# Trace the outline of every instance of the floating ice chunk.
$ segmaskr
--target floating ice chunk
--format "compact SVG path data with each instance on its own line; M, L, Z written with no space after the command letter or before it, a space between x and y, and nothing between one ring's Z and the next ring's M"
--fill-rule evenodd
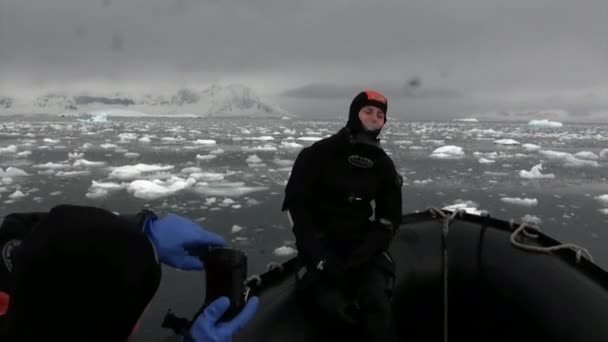
M511 204L524 206L528 207L535 206L538 204L538 200L535 198L529 198L509 197L504 197L500 199L502 200L500 201Z
M276 158L274 160L273 158L273 163L275 163L277 165L285 167L291 166L295 163L294 162L293 160L288 160Z
M227 182L223 183L213 183L215 184L198 183L195 185L193 190L197 193L209 196L220 196L237 197L245 195L253 192L266 190L269 188L261 186L251 187L245 186L244 182Z
M113 179L129 180L138 178L147 173L166 171L171 170L175 167L171 165L153 165L140 163L135 165L127 165L119 167L114 167L108 178Z
M119 147L115 144L109 143L105 143L100 145L100 147L103 149L111 149Z
M484 158L480 158L479 161L479 163L484 164L488 164L495 163L495 160L488 159Z
M219 181L224 179L224 174L220 173L204 172L195 172L190 174L190 177L193 178L197 180L208 181Z
M292 256L293 255L297 253L297 250L292 247L286 246L282 246L275 249L274 248L273 254L277 256L284 257Z
M1 167L0 170L0 177L12 177L29 176L29 174L25 171L21 169L13 167L8 167L5 172Z
M443 146L434 150L430 156L430 158L439 159L456 159L463 158L465 154L462 147L451 145L446 145L448 146Z
M145 136L145 137L140 138L137 140L141 143L150 143L151 141L150 137Z
M458 119L454 119L454 121L459 122L466 122L475 123L479 122L479 120L475 118L460 118Z
M71 166L67 164L59 163L48 162L44 164L38 164L33 166L33 168L50 169L66 169L71 167Z
M83 158L84 154L85 153L73 152L69 152L68 155L68 159L79 159Z
M608 160L608 148L601 150L599 154L599 158L602 160Z
M250 164L258 164L263 162L263 160L256 155L254 154L255 155L250 155L246 160L247 163Z
M16 200L14 199L18 199L28 196L22 192L23 191L17 190L15 192L7 196L11 199Z
M576 157L580 159L593 160L598 160L599 158L599 156L594 153L590 151L580 151L573 155Z
M60 171L56 173L55 176L60 177L64 177L62 178L81 176L89 175L92 173L89 171Z
M541 163L531 167L533 168L529 171L524 170L520 170L519 175L521 178L534 179L552 179L556 177L553 173L547 174L543 174L541 173L542 167L542 163Z
M85 159L77 159L73 164L74 167L85 166L102 166L106 164L105 162L101 161L89 161Z
M595 161L578 159L571 154L566 152L562 152L549 150L542 150L538 152L545 157L554 160L559 160L563 162L565 166L572 167L581 167L588 166L597 167L600 165Z
M596 199L605 205L608 205L608 194L604 194L602 195L601 195L594 197Z
M538 226L539 225L543 222L542 221L539 217L533 215L527 214L521 218L521 221L526 223L530 223Z
M517 145L521 144L517 141L512 139L500 139L494 141L495 144L504 145Z
M304 137L298 137L297 140L304 141L309 141L314 142L324 139L321 137L310 137L306 136Z
M60 142L60 140L58 139L45 138L44 140L43 138L43 142L49 144L56 144Z
M208 139L198 139L194 141L195 144L206 145L214 145L216 144L216 140Z
M608 215L608 208L602 208L597 210L603 214Z
M139 179L131 182L127 188L128 192L137 198L148 200L155 200L164 197L170 196L193 185L196 181L190 178L186 180L185 179L174 176L165 181L159 180L157 179L152 181Z
M133 159L140 157L140 154L135 152L128 152L124 154L125 159L126 158Z
M207 154L208 155L203 155L197 154L196 157L197 160L211 160L217 158L217 155Z
M537 151L541 149L541 146L533 144L525 143L527 144L523 144L522 147L523 148L527 151L530 152Z
M270 136L262 136L260 137L255 137L247 138L251 140L267 141L274 140L274 137Z
M218 149L220 148L216 149L215 149L209 152L211 154L216 155L223 154L225 151L222 149Z
M304 147L303 145L293 142L282 141L281 143L281 147L287 149L299 149Z
M423 180L414 180L413 183L416 184L424 185L424 184L432 182L432 179L427 179Z
M19 157L26 157L31 155L33 153L30 151L21 151L23 152L18 152L17 155ZM1 151L0 153L1 155Z
M0 146L0 154L5 154L16 153L17 151L17 146L15 145L10 145L6 147L4 147Z
M231 233L234 234L239 232L243 230L245 228L238 225L233 225L231 229Z
M551 127L558 128L556 127L561 127L564 125L560 122L555 121L551 121L544 119L542 120L532 120L528 122L528 126L541 127Z
M457 201L457 203L443 207L442 209L447 210L454 211L459 210L463 210L467 213L474 215L480 215L484 213L485 213L485 211L477 209L478 205L476 202L472 201Z

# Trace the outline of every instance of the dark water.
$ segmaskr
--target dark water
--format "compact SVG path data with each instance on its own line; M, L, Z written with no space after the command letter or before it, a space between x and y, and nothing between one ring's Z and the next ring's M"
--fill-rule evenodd
M289 175L290 165L300 149L292 144L309 145L312 141L297 138L326 136L341 128L342 122L282 120L122 118L99 124L88 123L69 118L34 118L20 119L0 117L0 168L14 167L27 172L27 176L0 177L0 217L15 211L47 210L60 202L100 206L120 213L133 213L146 206L161 214L173 212L196 219L203 227L217 232L248 253L250 273L263 272L270 261L284 261L287 257L272 253L279 246L293 246L293 237L286 218L280 211L283 189ZM608 205L597 197L608 193L608 160L596 160L597 166L568 166L564 159L552 159L537 151L528 152L521 145L505 146L493 143L497 139L513 139L519 142L540 145L542 151L552 150L574 154L581 151L599 152L608 147L608 126L565 125L561 128L535 129L523 124L430 122L426 123L390 122L383 134L384 144L405 180L403 191L403 210L408 212L466 202L499 218L521 220L526 214L540 220L540 228L559 240L576 243L589 249L599 266L608 267L608 251L603 247L608 240L608 215L601 211ZM168 307L183 315L192 314L202 299L203 274L164 269L161 287L145 315L139 340L159 340L168 333L160 329L160 321ZM435 159L429 157L433 150L444 145L462 146L464 157L457 159ZM131 166L139 163L158 166L158 170L115 177L114 167ZM523 179L518 174L520 170L528 170L543 161L543 173L554 173L554 179ZM504 197L535 198L538 205L528 206L504 202ZM140 191L141 180L159 180L155 194ZM481 164L475 152L498 153L493 164ZM113 183L116 188L103 195L92 182ZM214 139L215 145L196 143L196 139ZM105 163L101 165L84 165L81 159ZM191 175L194 171L215 173L213 175ZM234 224L244 228L237 233L231 233ZM24 196L15 198L16 191L20 191ZM213 159L197 156L216 155ZM201 170L182 170L194 167Z

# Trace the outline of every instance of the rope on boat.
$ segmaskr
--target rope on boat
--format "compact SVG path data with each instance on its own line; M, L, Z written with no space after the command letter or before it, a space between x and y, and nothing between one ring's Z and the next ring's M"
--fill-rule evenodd
M576 261L580 262L582 256L583 256L592 262L594 262L593 258L589 250L585 248L572 243L563 243L558 245L545 247L529 245L516 241L516 237L521 234L534 239L538 238L540 232L540 228L533 224L523 222L519 227L515 229L511 235L510 240L513 245L524 250L536 252L541 252L548 253L554 251L565 249L570 249L576 253ZM511 222L512 228L515 225ZM528 232L526 229L532 230Z
M448 216L440 209L431 207L427 209L433 218L442 218L442 231L443 257L442 263L443 291L443 304L444 308L443 312L444 314L443 321L444 325L443 328L443 338L444 342L448 342L448 259L447 238L449 231L450 222L457 216L461 216L465 211L461 209L455 210Z

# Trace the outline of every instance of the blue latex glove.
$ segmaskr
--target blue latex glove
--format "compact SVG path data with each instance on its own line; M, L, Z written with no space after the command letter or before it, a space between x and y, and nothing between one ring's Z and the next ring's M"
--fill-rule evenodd
M184 270L203 270L203 262L196 256L189 254L188 250L194 249L207 246L227 246L226 241L220 236L204 229L196 223L186 218L173 214L169 214L161 219L151 217L146 221L144 230L150 238L155 246L159 255L160 261L170 266Z
M231 342L234 334L248 323L253 317L259 305L259 298L254 296L250 298L241 312L230 321L226 322L218 322L221 316L228 310L230 303L228 297L220 297L209 304L202 313L195 321L190 331L190 338L183 338L181 342Z

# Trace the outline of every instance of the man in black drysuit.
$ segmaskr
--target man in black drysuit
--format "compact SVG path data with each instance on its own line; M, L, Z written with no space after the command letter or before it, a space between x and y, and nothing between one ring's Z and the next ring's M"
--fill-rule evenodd
M386 121L387 98L377 91L367 90L358 94L351 103L347 124L340 131L305 148L300 152L295 162L286 188L282 210L287 212L292 222L301 267L297 276L298 288L306 301L314 302L318 313L350 326L363 341L387 341L395 338L390 307L395 266L388 252L389 245L400 224L402 213L401 179L391 159L380 146L378 136Z

